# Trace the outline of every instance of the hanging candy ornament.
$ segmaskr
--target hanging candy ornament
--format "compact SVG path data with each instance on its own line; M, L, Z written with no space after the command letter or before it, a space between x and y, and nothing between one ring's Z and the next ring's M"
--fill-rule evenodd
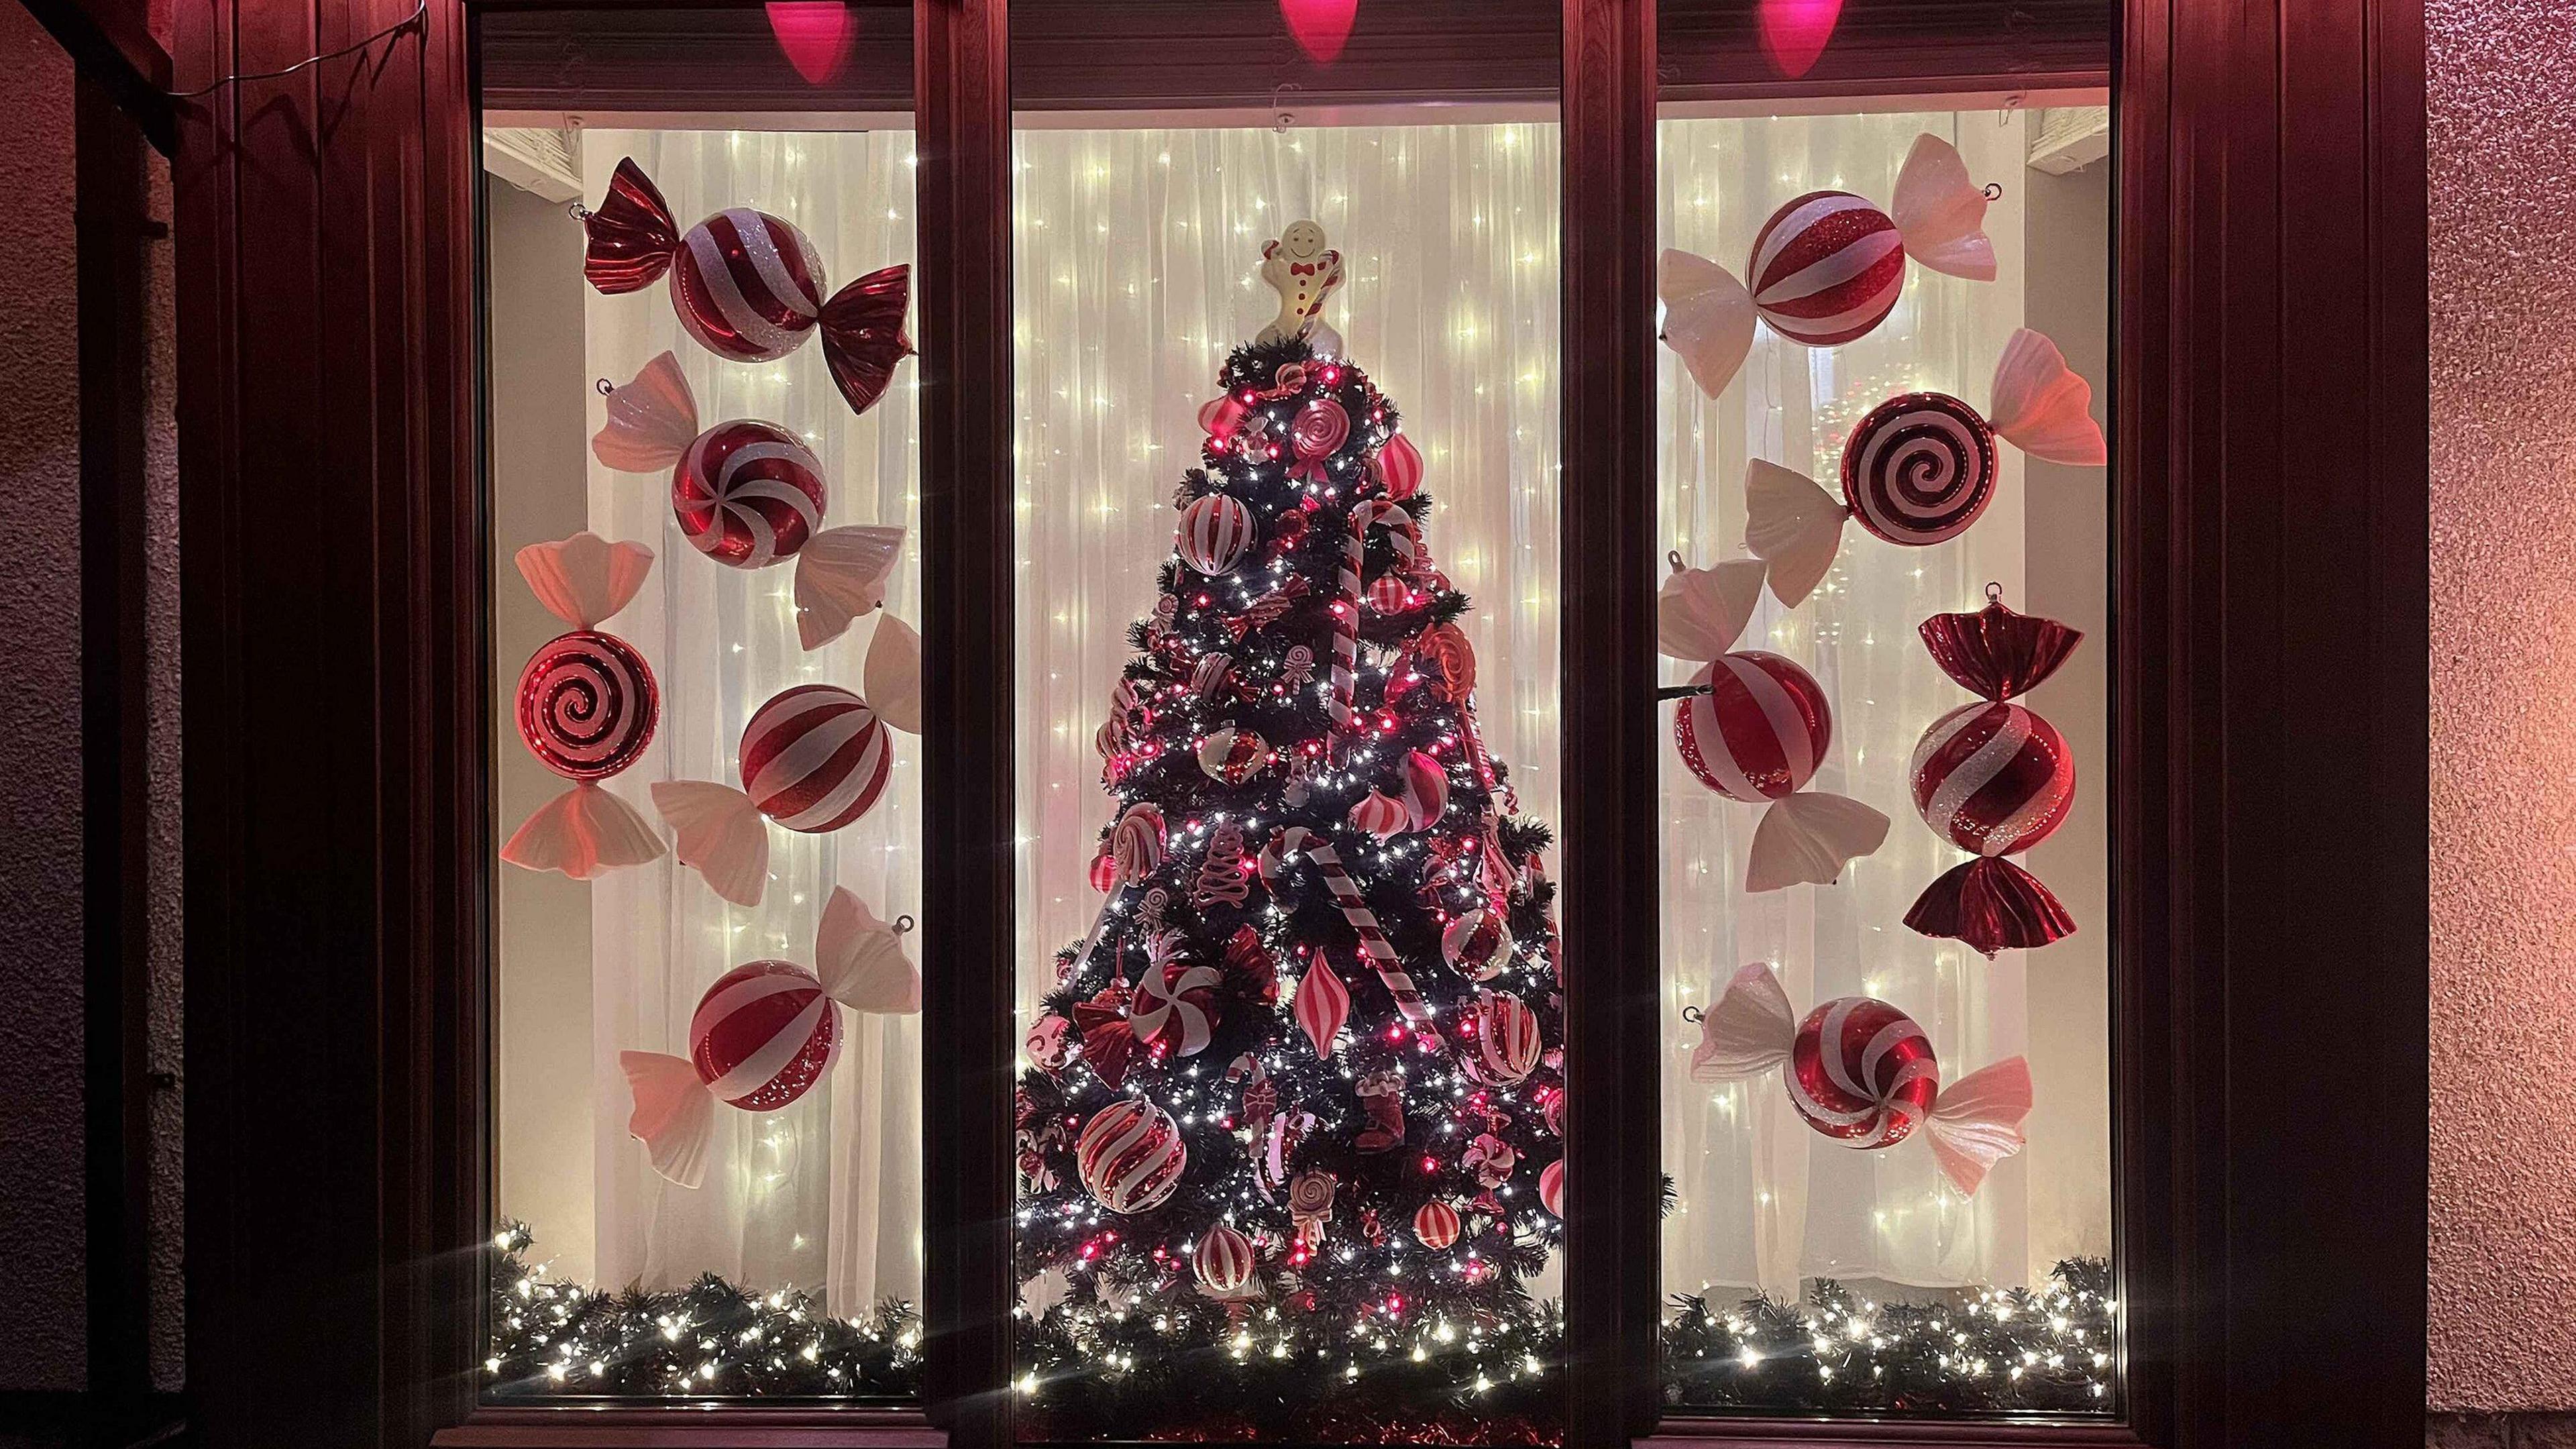
M740 790L709 782L665 781L651 787L656 808L675 831L679 860L696 869L721 898L743 905L758 905L767 881L768 841L762 818L799 833L818 834L842 829L866 815L884 796L892 761L891 735L865 700L835 685L795 685L771 698L745 725L739 748Z
M1564 1163L1561 1158L1548 1164L1539 1176L1538 1193L1542 1206L1552 1215L1562 1219L1564 1215L1563 1193L1564 1189Z
M1406 811L1409 828L1416 831L1432 829L1446 812L1449 798L1446 770L1437 759L1425 752L1417 750L1408 753L1404 763L1402 791L1400 799Z
M1221 449L1233 436L1251 409L1253 400L1249 395L1241 396L1229 392L1210 400L1199 411L1198 420L1211 441L1211 454Z
M1251 1284L1256 1268L1255 1247L1246 1235L1230 1225L1218 1224L1201 1237L1193 1256L1194 1277L1208 1294L1221 1300L1239 1295Z
M1090 1117L1076 1141L1078 1174L1090 1194L1110 1211L1129 1215L1149 1211L1171 1198L1187 1165L1187 1148L1175 1121L1161 1108L1133 1098L1116 1101Z
M1793 1107L1812 1129L1858 1149L1891 1147L1921 1128L1938 1164L1962 1194L1974 1194L1994 1163L2019 1151L2025 1140L2020 1126L2034 1105L2028 1064L2016 1055L1943 1086L1933 1050L1923 1029L1895 1007L1869 997L1828 1000L1800 1021L1773 970L1762 962L1741 968L1702 1018L1702 1039L1692 1054L1691 1079L1706 1084L1753 1077L1778 1066Z
M1807 790L1831 743L1831 716L1821 687L1795 662L1766 651L1727 652L1749 619L1760 585L1760 563L1745 559L1706 570L1687 569L1677 556L1659 601L1659 643L1663 653L1702 663L1675 717L1675 742L1684 762L1705 786L1733 800L1766 806L1748 854L1745 889L1759 893L1798 883L1831 884L1850 860L1878 850L1890 825L1885 815L1849 797Z
M1062 1015L1048 1013L1035 1023L1024 1040L1024 1053L1035 1067L1051 1075L1060 1071L1069 1061L1073 1044L1072 1023Z
M649 571L654 556L643 544L608 542L586 532L558 542L530 545L516 554L517 567L543 605L572 628L537 650L523 669L516 693L516 718L523 743L548 769L575 783L524 821L500 850L502 860L528 869L559 871L575 879L590 879L610 869L645 863L662 855L664 844L634 808L596 783L629 767L649 746L658 720L659 692L651 670L633 646L593 627L630 603Z
M1317 950L1297 986L1292 1009L1293 1018L1309 1040L1319 1058L1330 1059L1333 1045L1347 1020L1351 1004L1347 989L1334 972L1322 951Z
M1361 1076L1353 1086L1370 1124L1353 1137L1353 1148L1364 1154L1383 1153L1403 1144L1407 1135L1403 1095L1405 1079L1400 1071L1384 1069Z
M1461 1230L1461 1219L1456 1209L1446 1202L1435 1199L1422 1205L1413 1218L1413 1231L1424 1248L1434 1251L1446 1250L1456 1242Z
M1272 753L1266 741L1257 732L1224 725L1201 740L1197 755L1201 768L1207 775L1228 785L1242 785L1266 768L1272 760Z
M1537 1067L1543 1043L1536 1015L1520 998L1509 992L1480 988L1468 1020L1473 1030L1461 1063L1470 1077L1492 1086L1511 1086L1523 1080Z
M1174 958L1181 939L1176 931L1159 933L1148 946L1149 966L1137 985L1128 1023L1140 1042L1166 1056L1193 1056L1208 1046L1217 1016L1215 994L1222 977L1215 967L1204 965L1188 965Z
M1331 1172L1311 1170L1297 1175L1289 1185L1288 1206L1294 1222L1297 1242L1310 1251L1321 1246L1327 1235L1327 1228L1333 1213L1338 1180Z
M1566 1092L1560 1088L1546 1093L1543 1111L1543 1120L1549 1132L1561 1138L1565 1135L1565 1118Z
M1239 500L1225 493L1214 493L1193 500L1183 511L1176 537L1176 549L1183 562L1199 574L1214 576L1231 572L1252 549L1257 531L1249 508Z
M1423 461L1419 452L1405 435L1399 432L1389 437L1372 460L1371 469L1375 478L1384 487L1388 500L1400 502L1415 495L1419 490L1423 474Z
M1909 547L1929 546L1955 537L1975 522L1992 498L1996 480L1998 435L2037 458L2074 466L2102 466L2107 456L2103 436L2090 415L2090 386L2068 369L2056 345L2041 334L2024 328L2012 334L1998 363L1992 393L1993 424L1960 399L1937 393L1909 393L1882 402L1856 425L1841 454L1839 501L1800 473L1756 459L1746 471L1747 548L1766 563L1770 588L1791 608L1809 595L1833 564L1847 518L1886 542Z
M1453 624L1441 623L1425 630L1415 641L1415 652L1420 659L1432 665L1437 674L1440 697L1450 704L1463 704L1474 691L1477 678L1477 662L1472 645L1463 631Z
M1442 931L1441 948L1447 963L1470 980L1482 982L1498 976L1510 962L1514 941L1500 911L1472 907L1453 918Z
M1073 1032L1081 1044L1083 1062L1112 1090L1119 1089L1140 1042L1126 1020L1130 994L1125 982L1113 979L1090 999L1074 1003L1071 1009Z
M1392 616L1404 613L1418 605L1420 600L1403 577L1390 571L1371 582L1366 593L1366 599L1372 611L1380 616Z
M1408 829L1409 813L1403 803L1377 790L1372 790L1352 807L1349 817L1351 825L1383 841Z
M1203 915L1220 907L1240 907L1249 896L1251 862L1245 858L1240 826L1229 821L1212 832L1209 845L1190 891L1191 904Z
M1192 692L1204 700L1213 700L1221 691L1231 676L1232 658L1227 652L1215 651L1202 656L1193 669L1191 679Z
M902 328L909 297L909 268L901 263L863 276L826 300L825 270L808 237L779 217L746 208L727 208L681 234L662 196L631 158L619 162L600 208L584 217L588 240L584 275L606 296L637 291L670 272L672 305L684 329L706 349L736 362L761 362L783 357L819 330L828 370L853 411L863 413L877 402L890 382L892 367L913 350Z
M919 1011L919 977L898 941L910 918L890 926L878 920L853 893L837 888L823 914L816 940L816 969L778 960L754 961L726 973L706 990L691 1020L687 1058L630 1050L619 1055L634 1098L628 1131L645 1144L654 1171L684 1188L700 1186L713 1136L713 1105L719 1101L749 1111L774 1111L798 1100L829 1071L840 1041L835 1004L866 1013L910 1013Z
M1347 442L1351 428L1348 412L1337 399L1322 396L1305 404L1292 423L1288 434L1293 457L1288 477L1322 487L1332 483L1325 464Z
M1149 876L1161 867L1168 850L1168 832L1162 810L1150 802L1139 802L1128 807L1112 830L1110 850L1115 862L1119 884L1132 884Z
M2056 830L2071 809L2076 784L2071 750L2052 724L2014 699L2051 676L2081 641L2082 633L2048 618L2018 614L2001 604L1992 585L1989 605L1976 613L1935 615L1919 628L1927 648L1946 675L1985 699L1947 713L1928 728L1915 749L1909 772L1914 802L1928 826L1977 856L1928 886L1904 919L1908 926L1928 936L1956 938L1988 956L2006 948L2036 948L2071 934L2076 924L2050 891L2030 873L2002 856L2026 850Z
M1495 1188L1509 1180L1518 1163L1518 1152L1507 1141L1489 1132L1473 1138L1461 1156L1461 1166L1474 1173L1479 1184L1488 1189Z

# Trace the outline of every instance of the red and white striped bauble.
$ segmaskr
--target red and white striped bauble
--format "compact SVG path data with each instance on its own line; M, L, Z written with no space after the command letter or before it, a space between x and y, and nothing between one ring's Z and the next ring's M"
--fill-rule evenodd
M1996 479L1996 452L1991 427L1973 408L1956 398L1935 392L1895 396L1872 410L1855 427L1842 452L1840 470L1845 500L1855 519L1872 535L1903 546L1927 546L1957 536L1976 520L1993 496Z
M1222 1296L1239 1293L1251 1282L1255 1268L1255 1249L1247 1235L1229 1225L1218 1224L1201 1237L1194 1254L1194 1273L1199 1283L1212 1293Z
M1248 506L1232 496L1216 492L1193 500L1183 511L1176 537L1176 548L1183 562L1202 575L1221 575L1234 569L1250 551L1256 529Z
M1926 823L1961 847L1987 857L2023 851L2052 833L2070 812L2075 790L2074 762L2066 741L2048 721L2023 706L2008 702L1976 702L1947 713L1928 728L1915 749L1910 770L1913 800Z
M1884 1148L1905 1139L1933 1109L1939 1088L1939 1071L1929 1039L1920 1026L1888 1003L1867 997L1846 997L1825 1002L1807 1014L1798 1027L1785 1075L1793 1106L1815 1131L1857 1148Z
M1685 763L1706 786L1732 799L1749 803L1781 798L1805 786L1814 774L1831 740L1831 714L1821 687L1804 669L1782 656L1763 651L1739 651L1721 656L1700 669L1692 683L1711 686L1709 693L1692 695L1675 717L1675 741Z
M1130 1028L1139 1040L1172 1056L1193 1056L1209 1045L1216 1014L1215 993L1222 977L1215 967L1162 959L1151 963L1138 983L1129 1016Z
M794 686L771 698L746 724L740 746L740 774L744 789L761 812L784 827L808 834L837 830L863 817L883 796L892 764L890 734L871 708L855 694L833 685Z
M810 240L793 224L750 208L728 208L705 219L685 234L671 267L671 297L681 324L699 344L732 361L755 362L780 358L801 344L817 322L827 288L824 267Z
M1241 785L1270 765L1274 754L1261 735L1251 730L1225 725L1203 738L1198 751L1198 761L1206 774L1228 785Z
M1448 801L1448 783L1445 769L1437 759L1424 751L1410 751L1405 762L1400 802L1405 808L1410 828L1417 831L1431 829L1446 812Z
M1536 1068L1542 1049L1540 1027L1535 1014L1518 996L1506 991L1480 990L1472 1012L1473 1038L1463 1064L1471 1077L1491 1085L1506 1086L1518 1083Z
M1159 807L1149 802L1140 802L1128 807L1112 830L1110 846L1118 883L1132 883L1151 874L1163 864L1168 847L1165 818Z
M1383 840L1409 829L1409 814L1404 804L1380 791L1372 790L1352 807L1348 819L1353 826Z
M596 780L612 775L632 764L652 740L658 716L658 688L649 667L634 647L613 636L590 629L561 634L534 653L524 667L517 691L516 720L525 745L551 770L571 780Z
M710 1092L736 1107L757 1111L775 1110L797 1100L828 1071L837 1049L836 1012L820 981L805 968L785 961L767 960L745 964L723 975L704 993L690 1023L690 1061Z
M1402 613L1415 605L1417 597L1409 582L1395 571L1382 574L1370 582L1366 590L1366 599L1372 610L1379 615L1394 615Z
M1461 1230L1461 1219L1455 1208L1442 1201L1432 1200L1418 1209L1413 1220L1414 1233L1424 1248L1436 1251L1448 1248L1456 1242Z
M1413 496L1419 489L1423 473L1423 461L1419 452L1401 432L1391 435L1381 447L1371 465L1390 499L1400 501Z
M683 455L671 479L673 511L687 540L704 555L736 568L761 568L794 555L821 526L828 496L818 460L793 434L775 424L748 420L724 422L698 435Z
M1785 337L1812 346L1839 345L1867 334L1889 314L1901 293L1907 261L1895 223L1872 203L1848 192L1820 191L1798 197L1776 211L1756 237L1746 280L1758 314Z
M1561 1219L1564 1215L1563 1197L1564 1163L1561 1158L1549 1164L1540 1174L1538 1189L1542 1206L1551 1214Z
M1131 1097L1099 1110L1084 1126L1076 1142L1079 1175L1087 1190L1110 1211L1128 1214L1148 1211L1166 1201L1175 1191L1187 1162L1187 1149L1175 1120L1161 1108Z
M1500 974L1511 957L1512 937L1500 913L1482 907L1469 909L1452 919L1442 931L1442 951L1447 963L1472 980L1485 981Z

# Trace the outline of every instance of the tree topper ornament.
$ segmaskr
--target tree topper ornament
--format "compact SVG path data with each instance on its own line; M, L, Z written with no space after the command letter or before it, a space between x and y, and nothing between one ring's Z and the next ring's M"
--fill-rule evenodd
M1264 245L1261 275L1266 284L1281 295L1279 317L1257 334L1257 342L1272 343L1303 335L1315 337L1318 351L1339 355L1340 339L1319 317L1326 298L1343 280L1340 254L1328 248L1325 231L1314 221L1300 220L1286 227L1278 238Z

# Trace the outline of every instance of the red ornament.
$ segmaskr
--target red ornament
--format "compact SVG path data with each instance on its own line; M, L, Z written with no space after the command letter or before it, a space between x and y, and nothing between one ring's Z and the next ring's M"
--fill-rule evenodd
M777 1110L801 1098L828 1070L836 1049L836 1015L819 979L804 968L786 961L763 960L733 969L708 988L691 1019L689 1059L710 1093L734 1106L753 1111Z
M1365 596L1372 610L1380 615L1391 616L1403 613L1416 606L1418 601L1408 582L1397 573L1391 571L1381 575L1369 584Z
M1382 840L1390 838L1408 828L1409 812L1403 803L1379 791L1372 790L1352 807L1348 817L1352 825Z
M1318 949L1297 987L1293 1007L1293 1017L1311 1042L1318 1057L1330 1059L1333 1043L1345 1024L1350 1010L1350 999L1347 989L1333 971L1323 952Z
M1229 785L1241 785L1266 768L1272 760L1272 752L1266 741L1255 731L1227 726L1210 733L1199 745L1198 759L1203 771L1211 777Z
M1295 458L1289 472L1290 477L1323 486L1331 482L1324 465L1348 440L1351 419L1338 400L1326 396L1310 401L1300 411L1290 428L1289 439Z
M1550 1163L1540 1174L1538 1189L1541 1204L1550 1214L1562 1219L1564 1215L1563 1195L1564 1175L1564 1163L1561 1159Z
M1061 1015L1048 1013L1034 1024L1024 1041L1024 1051L1033 1065L1050 1074L1060 1071L1069 1061L1073 1043L1071 1022Z
M1795 662L1763 650L1723 654L1700 669L1692 681L1709 692L1691 696L1675 716L1675 741L1685 763L1704 784L1728 798L1749 803L1769 803L1748 853L1746 889L1761 892L1801 882L1831 883L1850 859L1871 853L1884 841L1888 819L1866 805L1841 796L1802 792L1814 776L1831 741L1831 716L1821 687Z
M1112 981L1090 1000L1073 1004L1072 1023L1082 1043L1083 1059L1108 1087L1120 1088L1139 1043L1127 1020L1128 991L1123 982Z
M1541 1031L1534 1012L1513 993L1480 988L1469 1022L1473 1032L1461 1062L1470 1077L1489 1085L1508 1086L1524 1080L1537 1066L1542 1048Z
M1252 1281L1256 1264L1253 1244L1247 1236L1230 1225L1218 1224L1203 1235L1192 1258L1195 1278L1211 1295L1229 1297L1242 1292Z
M658 688L649 667L631 644L595 630L577 630L559 636L535 652L522 671L517 692L517 722L524 744L549 769L565 778L583 781L602 779L626 769L644 752L653 737L658 717Z
M1217 1016L1216 989L1222 977L1215 967L1204 965L1189 965L1171 958L1170 952L1178 934L1168 932L1152 945L1153 959L1137 985L1129 1027L1141 1042L1169 1056L1191 1056L1207 1048Z
M1257 532L1249 507L1230 495L1215 492L1193 500L1183 512L1176 536L1176 548L1183 563L1200 574L1213 576L1231 572L1251 550Z
M1116 860L1112 854L1105 850L1093 861L1089 874L1090 885L1097 891L1104 893L1114 890L1119 883L1119 872Z
M1407 753L1401 800L1409 828L1416 831L1432 829L1446 812L1448 803L1448 785L1445 768L1431 755L1418 750Z
M1913 799L1927 824L1979 858L1951 870L1927 888L1906 917L1906 925L1926 935L1957 938L1988 956L2002 949L2042 947L2074 931L2073 918L2037 878L2001 856L2026 850L2058 828L2072 807L2075 768L2065 739L2042 717L2011 699L2047 679L2083 638L2081 633L2047 618L2020 615L1994 601L1978 613L1937 615L1920 626L1927 647L1946 674L1987 700L1946 713L1929 728L1916 747L1910 771Z
M1400 502L1413 496L1419 489L1423 473L1423 459L1409 439L1399 432L1389 437L1372 462L1373 474L1385 489L1388 499Z
M1176 1122L1160 1107L1129 1097L1100 1110L1084 1126L1076 1142L1078 1172L1086 1189L1109 1210L1123 1214L1142 1213L1161 1205L1175 1192L1187 1163L1187 1150Z
M762 568L794 555L822 525L827 496L820 463L795 435L773 423L743 420L722 423L701 433L683 454L672 476L673 509L684 536L697 550L721 563L740 568Z
M1472 908L1455 916L1442 931L1442 952L1448 963L1472 981L1487 981L1500 974L1510 960L1513 941L1501 913L1483 908Z
M1927 1036L1917 1024L1886 1002L1864 997L1845 997L1823 1003L1803 1018L1793 1043L1787 1074L1793 1106L1813 1130L1859 1148L1885 1148L1904 1140L1930 1111L1939 1091L1939 1071Z
M1437 669L1440 697L1452 704L1463 704L1473 692L1477 677L1477 662L1472 646L1464 632L1455 625L1443 623L1425 630L1415 644L1417 656Z
M890 733L866 703L846 689L820 684L792 687L771 698L746 725L740 745L740 775L744 789L760 812L786 828L805 833L822 833L840 829L863 817L883 796L891 765Z
M1233 436L1250 409L1249 401L1227 392L1201 406L1197 419L1214 444L1222 446Z
M1458 1240L1462 1224L1457 1210L1445 1202L1434 1199L1418 1209L1412 1221L1415 1235L1426 1249L1437 1251L1448 1248Z
M1798 197L1777 210L1755 239L1747 282L1758 314L1787 338L1812 346L1831 346L1855 340L1873 330L1894 308L1905 278L1905 250L1895 222L1867 200L1846 192L1821 190Z
M1993 496L1996 480L1996 452L1993 430L1971 406L1949 395L1927 392L1900 395L1878 405L1856 425L1841 455L1841 484L1851 515L1872 535L1902 546L1927 546L1958 536L1978 518Z

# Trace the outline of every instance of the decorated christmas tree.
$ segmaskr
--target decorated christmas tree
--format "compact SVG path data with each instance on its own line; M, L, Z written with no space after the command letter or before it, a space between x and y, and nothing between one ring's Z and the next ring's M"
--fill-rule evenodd
M1031 1412L1064 1431L1148 1432L1140 1412L1271 1437L1342 1438L1390 1418L1474 1413L1489 1440L1501 1419L1538 1412L1554 1321L1527 1293L1559 1237L1563 1104L1561 991L1542 824L1518 818L1505 767L1483 748L1475 712L1477 660L1458 622L1470 604L1440 572L1425 536L1432 503L1396 412L1321 319L1341 270L1319 227L1301 221L1265 249L1264 277L1282 294L1280 318L1224 362L1198 466L1178 482L1176 545L1097 738L1114 808L1091 872L1104 897L1095 929L1060 953L1019 1086L1019 1257Z

